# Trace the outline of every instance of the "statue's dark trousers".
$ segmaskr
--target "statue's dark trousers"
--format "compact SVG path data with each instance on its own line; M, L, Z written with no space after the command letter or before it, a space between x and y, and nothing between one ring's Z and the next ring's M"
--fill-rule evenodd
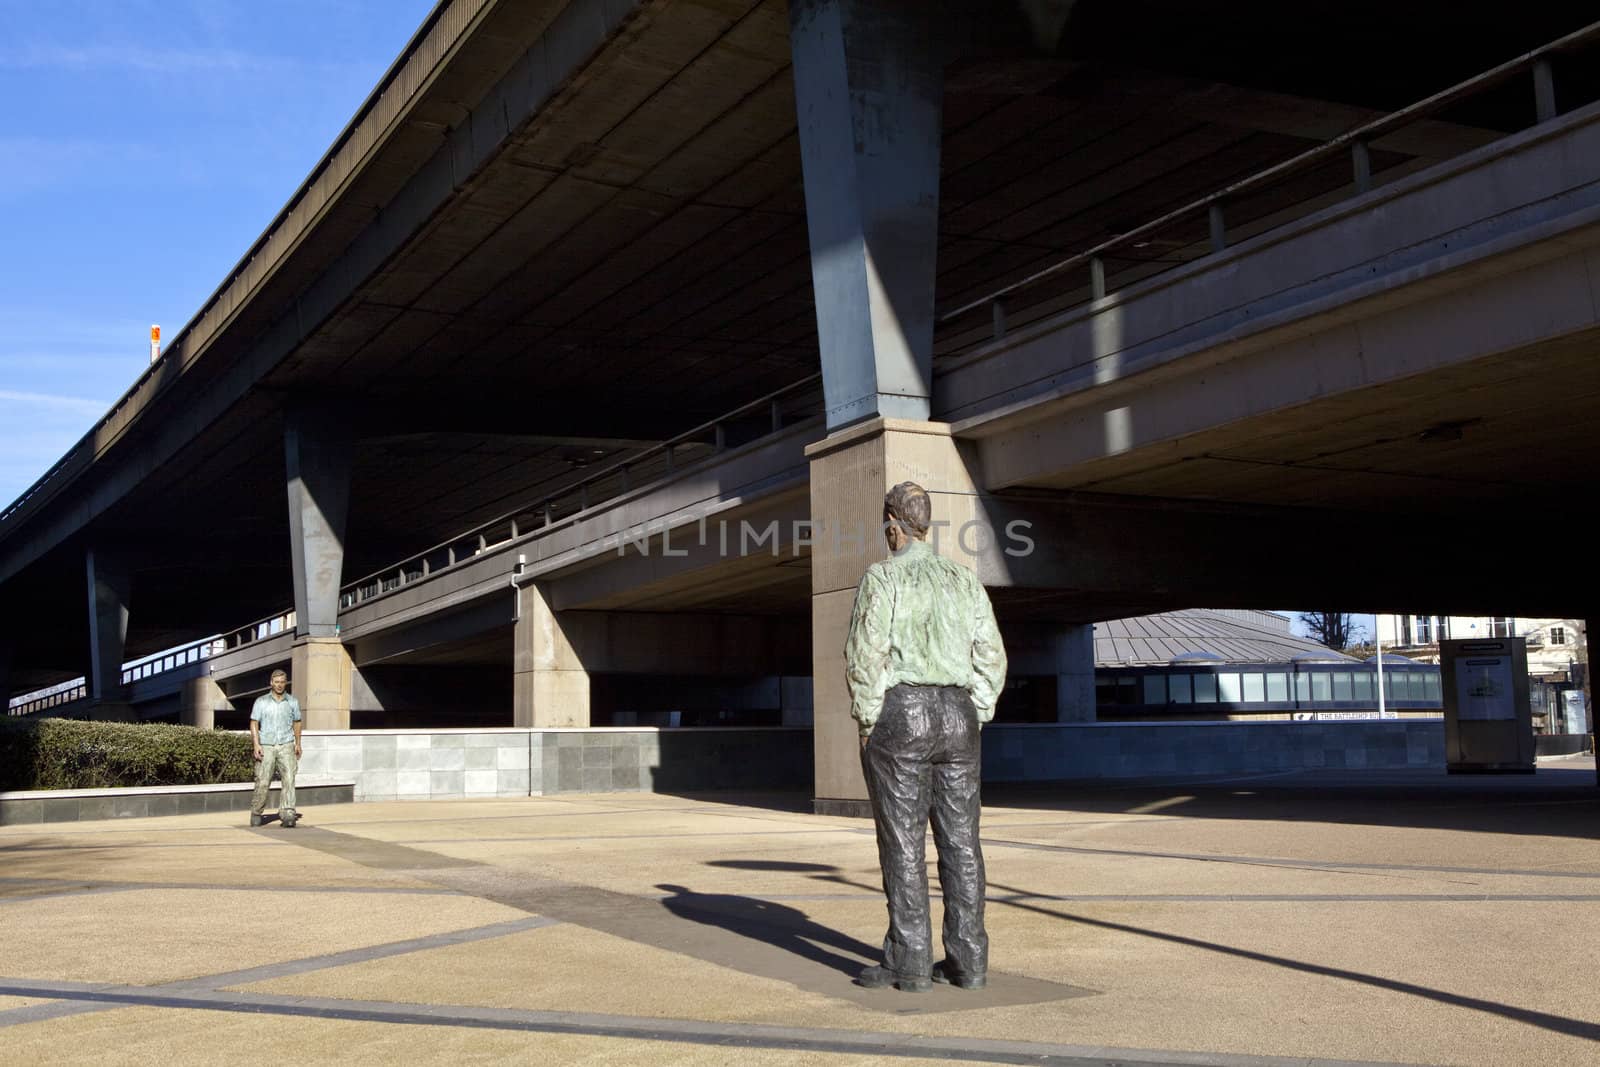
M943 903L944 974L980 980L987 974L988 940L984 925L985 869L979 840L980 788L980 729L969 693L963 688L898 685L889 690L862 757L874 818L890 923L884 942L884 967L898 978L928 979L932 964L925 835L931 817Z

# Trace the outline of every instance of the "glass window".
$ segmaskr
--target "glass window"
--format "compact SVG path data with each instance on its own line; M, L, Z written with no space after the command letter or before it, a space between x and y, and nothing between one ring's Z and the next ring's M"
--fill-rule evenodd
M1383 677L1383 687L1386 701L1393 701L1396 697L1396 679L1398 672L1393 669L1384 672Z
M1354 674L1353 683L1353 699L1362 702L1374 702L1376 698L1374 674L1365 672Z
M1300 673L1295 675L1296 700L1302 703L1309 703L1311 699L1311 685L1310 674Z
M1218 698L1220 702L1231 703L1240 703L1242 698L1240 674L1232 672L1226 672L1216 675L1218 690Z
M1515 637L1515 619L1511 617L1492 617L1490 637Z
M1194 688L1194 698L1196 703L1215 703L1217 699L1217 692L1216 677L1208 673L1198 673L1193 676Z
M1130 676L1122 676L1117 679L1117 704L1122 705L1134 705L1138 700L1137 678Z
M1191 675L1186 674L1173 674L1168 677L1169 692L1171 702L1184 704L1191 703L1193 698L1192 694Z
M1311 673L1312 685L1312 698L1314 702L1330 702L1332 698L1331 693L1331 679L1329 673L1324 672Z
M1257 673L1247 673L1242 675L1242 699L1246 702L1262 702L1266 700L1264 675Z
M1566 641L1564 627L1558 626L1554 626L1550 628L1550 643L1553 645L1564 645Z
M1266 675L1266 697L1267 701L1284 702L1289 701L1289 694L1288 675L1281 673L1271 673Z
M1332 684L1332 699L1336 701L1350 701L1354 699L1353 692L1352 672L1346 671L1334 672L1330 675Z
M1163 705L1167 702L1166 679L1164 675L1143 675L1144 701L1145 705Z
M1440 703L1442 699L1441 690L1441 678L1438 673L1430 671L1424 674L1424 699L1432 703Z
M1403 646L1412 644L1411 622L1411 617L1407 616L1400 616L1401 629L1400 642Z
M1425 674L1420 671L1407 672L1407 699L1419 702L1426 700Z
M1096 681L1096 703L1109 705L1115 703L1116 683L1114 678L1106 677L1098 677Z
M1430 616L1418 615L1414 617L1416 640L1418 644L1427 644L1432 642L1432 620Z

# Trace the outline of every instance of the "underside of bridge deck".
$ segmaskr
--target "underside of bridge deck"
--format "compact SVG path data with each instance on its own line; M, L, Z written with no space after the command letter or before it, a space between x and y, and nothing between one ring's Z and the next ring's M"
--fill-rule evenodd
M233 627L291 603L290 523L285 504L285 413L310 398L354 436L342 575L364 575L819 370L818 342L787 5L779 0L500 1L450 24L461 4L442 3L414 50L429 61L373 107L390 122L370 134L362 164L324 211L287 212L280 225L303 224L289 253L149 392L132 416L96 431L58 476L0 522L0 591L23 623L12 637L11 689L19 692L81 673L88 643L83 553L114 541L131 569L128 657ZM1084 0L1072 5L986 5L944 73L935 303L951 308L1574 28L1580 17L1537 6L1511 18L1452 3L1191 4L1172 0ZM1416 493L1413 476L1448 498L1456 463L1494 462L1490 480L1559 485L1541 442L1594 407L1590 343L1547 355L1574 384L1558 390L1505 373L1416 397L1395 390L1392 407L1419 406L1459 441L1452 452L1394 431L1380 415L1344 423L1338 413L1257 441L1218 441L1186 466L1060 471L1021 485L1183 499L1202 467L1221 498L1381 511ZM1532 95L1521 82L1399 131L1371 148L1380 182L1480 146L1532 121ZM597 608L782 613L805 610L809 574L803 564L597 601ZM1229 225L1247 234L1347 193L1353 180L1346 163L1310 171L1230 205ZM1105 618L1185 601L1169 592L1088 597L1048 588L1001 593L1001 612L1017 618ZM1206 254L1204 224L1136 248L1105 264L1113 286ZM934 371L991 337L990 323L964 318L939 325L933 341ZM1089 285L1077 277L1032 295L1044 314ZM1491 417L1464 416L1466 395L1490 387L1506 400ZM1584 94L1600 66L1575 62L1557 71L1562 85ZM821 403L805 394L776 415L780 422L818 414ZM437 653L461 664L499 647L490 641ZM1319 458L1284 480L1275 464L1281 455ZM1064 24L1030 15L1050 7L1071 10ZM1403 462L1403 477L1357 476Z

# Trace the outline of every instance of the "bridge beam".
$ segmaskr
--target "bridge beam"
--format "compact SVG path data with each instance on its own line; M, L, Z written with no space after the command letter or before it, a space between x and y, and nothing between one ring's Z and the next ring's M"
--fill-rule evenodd
M131 573L124 558L101 548L91 548L85 554L89 620L88 664L85 674L88 697L101 713L111 717L120 717L124 695L121 673L125 657L131 586Z
M944 57L939 41L945 5L865 0L798 0L790 5L792 58L827 420L830 430L876 416L926 420L930 407Z

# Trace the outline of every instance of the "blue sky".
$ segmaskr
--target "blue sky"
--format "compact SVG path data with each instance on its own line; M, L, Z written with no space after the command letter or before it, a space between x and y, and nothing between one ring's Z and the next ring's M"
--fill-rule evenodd
M0 506L13 500L86 432L148 365L148 326L158 322L169 339L189 319L299 185L427 14L431 0L0 0L0 98L7 102L0 140Z

